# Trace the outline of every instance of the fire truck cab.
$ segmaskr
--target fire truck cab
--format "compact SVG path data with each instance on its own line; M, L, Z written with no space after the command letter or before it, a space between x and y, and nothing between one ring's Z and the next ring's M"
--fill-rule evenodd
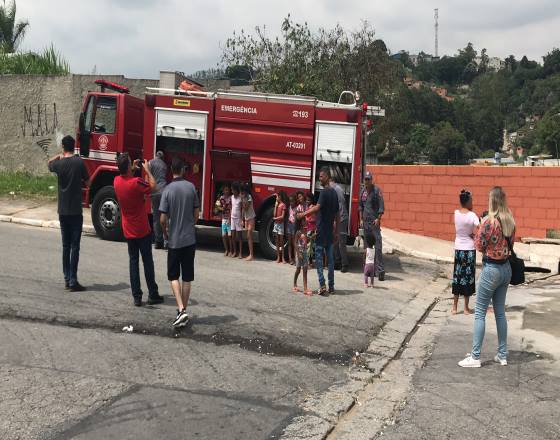
M318 180L319 169L328 167L334 180L344 189L349 216L348 232L350 237L356 237L358 229L358 198L362 166L362 147L367 119L367 105L360 105L353 93L351 104L322 102L312 97L267 94L250 92L225 92L185 91L177 89L149 88L143 100L129 95L127 89L111 83L101 82L102 92L89 92L84 101L80 122L77 147L90 173L92 185L84 192L84 204L91 207L92 218L96 231L101 238L115 240L122 238L119 207L113 188L113 180L117 173L115 158L122 152L128 152L132 159L152 159L160 149L169 164L174 156L181 156L188 165L185 176L198 190L201 206L199 224L219 226L220 218L213 208L223 185L236 181L250 184L257 218L258 241L263 255L269 258L276 257L272 234L275 194L282 189L289 194L298 191L317 193L321 190Z

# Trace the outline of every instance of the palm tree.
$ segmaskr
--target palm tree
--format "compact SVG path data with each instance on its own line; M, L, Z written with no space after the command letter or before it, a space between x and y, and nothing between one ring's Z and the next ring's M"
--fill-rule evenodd
M6 0L3 0L3 4L0 7L0 52L11 53L15 52L22 40L29 25L28 20L16 22L15 18L16 16L16 5L15 0L12 0L11 4L6 5Z

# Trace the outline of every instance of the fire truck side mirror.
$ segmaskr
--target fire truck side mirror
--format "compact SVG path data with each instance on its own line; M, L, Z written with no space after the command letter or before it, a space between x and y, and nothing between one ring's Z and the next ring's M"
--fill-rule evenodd
M79 132L80 152L80 156L89 157L90 134L89 130L85 126L85 114L81 112L79 119Z

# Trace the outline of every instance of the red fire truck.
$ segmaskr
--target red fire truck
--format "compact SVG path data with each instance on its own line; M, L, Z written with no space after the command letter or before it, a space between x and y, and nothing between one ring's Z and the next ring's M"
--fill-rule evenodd
M131 96L126 87L104 81L97 81L102 91L89 92L85 98L79 126L77 147L86 164L91 177L91 186L83 191L84 206L91 206L92 220L98 235L104 239L117 240L122 238L119 208L113 188L113 179L117 175L116 156L127 151L133 159L151 159L161 149L168 164L175 155L181 156L189 166L185 177L195 184L200 196L201 208L199 224L219 226L219 218L213 210L223 184L234 181L251 183L257 219L258 240L263 254L271 258L276 257L272 233L274 194L281 190L291 193L298 191L317 192L321 189L318 180L319 169L325 166L330 168L332 176L344 188L350 215L348 236L356 237L358 229L358 196L363 165L362 147L371 108L358 102L357 93L343 92L351 98L352 104L324 102L311 97L266 94L249 92L212 92L149 88L144 99Z

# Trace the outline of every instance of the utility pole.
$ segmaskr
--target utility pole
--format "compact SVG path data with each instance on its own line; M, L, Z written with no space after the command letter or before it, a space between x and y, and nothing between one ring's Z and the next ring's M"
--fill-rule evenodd
M438 57L438 26L439 28L438 19L438 8L434 9L434 16L435 26L434 24L435 30L435 57Z

